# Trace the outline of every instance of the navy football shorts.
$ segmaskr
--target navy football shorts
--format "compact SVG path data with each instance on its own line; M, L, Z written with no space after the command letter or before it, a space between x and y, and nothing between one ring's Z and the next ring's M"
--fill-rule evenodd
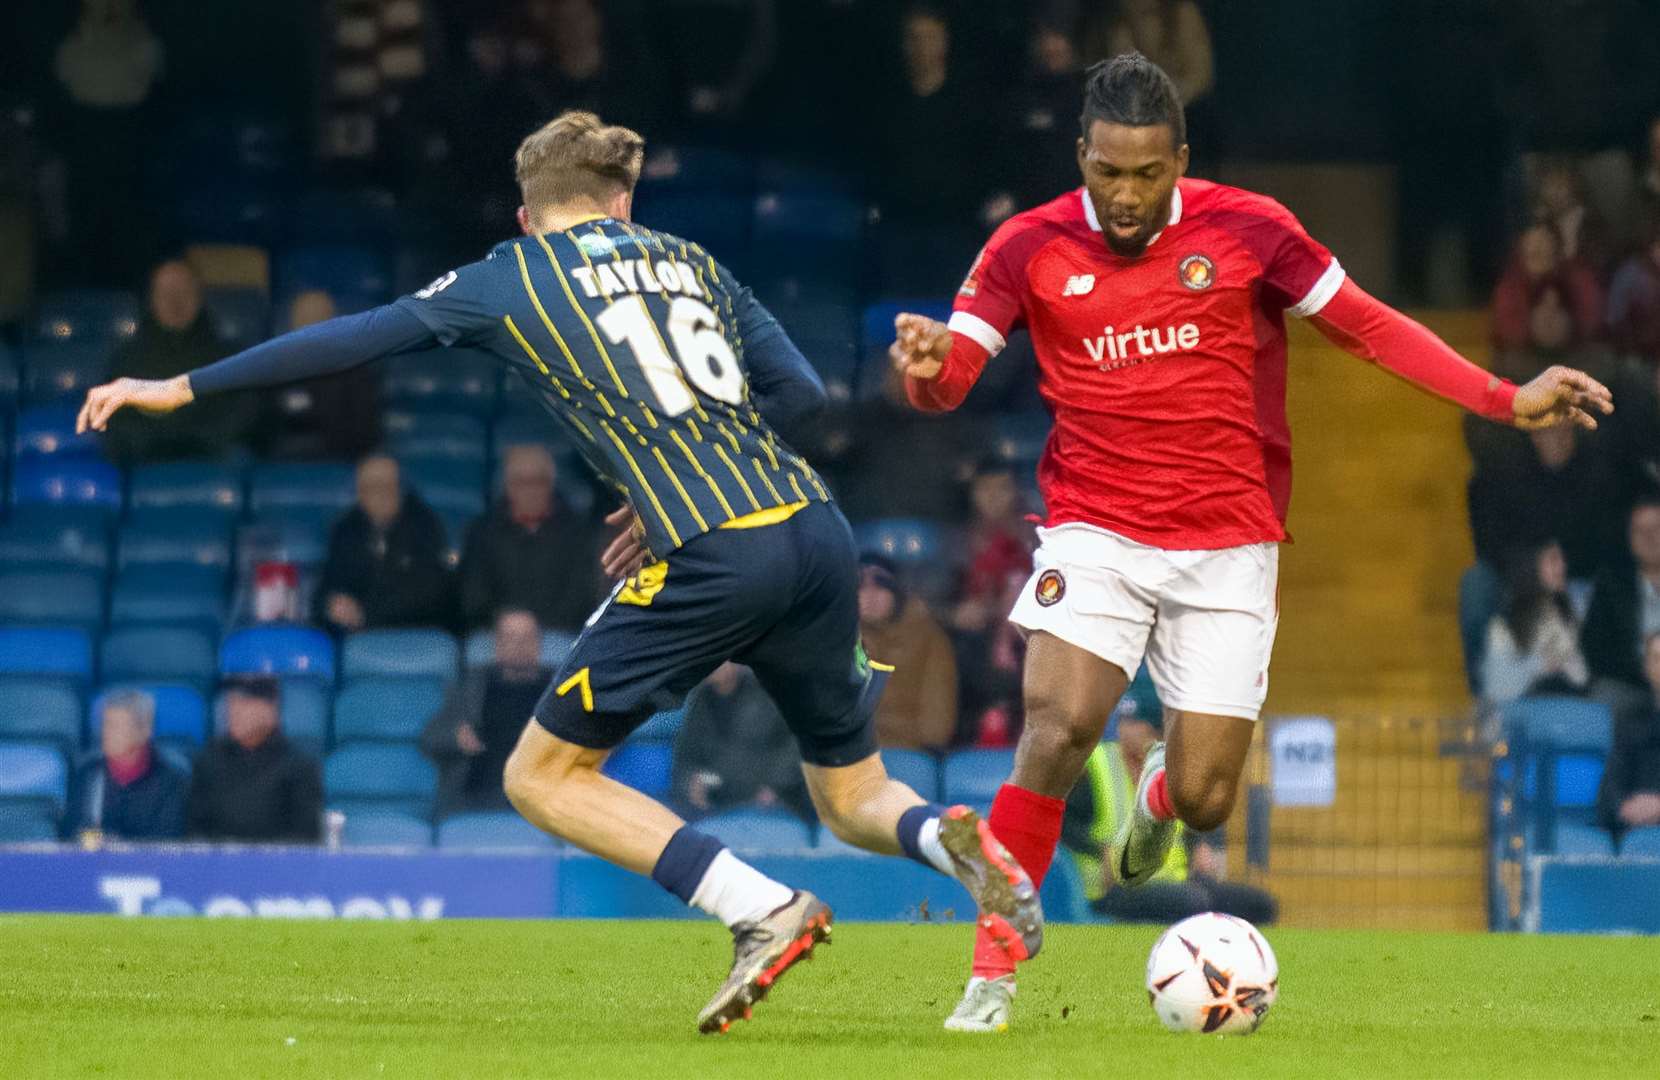
M614 748L656 711L674 707L720 664L730 659L750 667L777 704L809 764L845 767L876 752L873 715L889 670L868 660L859 639L857 550L846 520L833 504L813 502L777 524L705 532L617 587L591 618L536 708L535 719L554 736L594 750Z

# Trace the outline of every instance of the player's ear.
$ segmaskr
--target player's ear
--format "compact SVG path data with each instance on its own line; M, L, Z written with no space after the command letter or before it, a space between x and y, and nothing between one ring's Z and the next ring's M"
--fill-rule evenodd
M1176 169L1178 178L1185 176L1189 165L1190 157L1190 152L1189 145L1184 143L1177 151L1176 156Z
M516 219L523 235L529 236L534 234L530 219L529 212L526 206L521 205L517 208L516 215Z
M1077 139L1076 148L1076 156L1081 175L1086 172L1086 161L1087 145L1085 139L1081 136Z
M633 191L623 191L614 196L608 208L608 216L620 221L631 221Z

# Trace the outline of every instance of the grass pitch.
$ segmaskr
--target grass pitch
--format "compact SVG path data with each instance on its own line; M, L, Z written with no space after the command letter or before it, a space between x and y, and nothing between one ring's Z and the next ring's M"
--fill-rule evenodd
M1002 1036L952 1036L939 1028L961 989L971 932L968 926L839 924L833 945L788 975L750 1021L723 1038L696 1035L695 1015L728 967L729 937L713 923L589 922L465 922L405 923L167 920L50 916L0 918L0 1077L663 1077L872 1078L1169 1076L1307 1078L1660 1077L1660 940L1270 931L1282 965L1282 996L1258 1034L1245 1038L1173 1036L1159 1027L1144 998L1141 972L1158 927L1051 927L1044 955L1023 974L1014 1031Z

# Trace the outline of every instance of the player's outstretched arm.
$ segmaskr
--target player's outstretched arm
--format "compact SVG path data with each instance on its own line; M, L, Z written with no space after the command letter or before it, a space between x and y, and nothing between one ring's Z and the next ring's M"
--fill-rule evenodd
M977 381L990 355L986 350L965 335L955 333L945 324L922 315L902 313L895 317L896 338L889 350L890 361L905 380L908 399L918 409L931 412L949 411L959 406Z
M204 395L277 385L337 373L391 354L438 344L438 336L420 319L394 304L359 314L343 316L297 330L188 373L163 380L122 378L90 389L77 419L77 432L104 431L111 417L128 406L153 414L167 414Z
M1594 430L1598 417L1614 411L1610 390L1584 373L1565 367L1553 367L1521 388L1469 362L1424 326L1370 296L1348 280L1311 320L1323 334L1346 351L1373 362L1425 390L1487 418L1525 428L1542 428L1570 422Z

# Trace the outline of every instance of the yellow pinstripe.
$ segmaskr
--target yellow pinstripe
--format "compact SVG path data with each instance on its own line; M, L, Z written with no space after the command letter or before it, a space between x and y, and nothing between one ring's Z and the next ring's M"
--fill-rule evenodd
M619 393L626 399L629 395L596 329L578 300L545 237L539 235L535 238L543 250L550 266L554 271L572 308L588 331L596 349L599 353ZM592 264L584 250L572 240L585 263L591 268Z
M760 460L752 457L751 462L757 474L768 491L779 505L784 505L786 501L769 479Z
M761 505L742 475L741 471L726 453L723 447L716 443L714 447L718 456L722 459L745 494L753 509L758 510L762 509Z
M778 459L771 445L770 432L768 437L763 439L759 440L760 446L767 456L774 471L779 471L780 467Z
M664 455L658 447L654 446L650 450L682 499L685 505L702 531L709 532L709 526L701 514Z
M729 519L737 516L712 476L708 474L696 457L681 438L678 432L671 431L671 437L693 468L696 473L706 484L727 515Z
M803 501L808 501L808 498L802 490L793 473L786 473L792 488L796 495Z
M568 418L590 442L597 444L597 438L589 428L577 417L569 414Z
M600 426L624 457L634 475L666 529L675 547L680 546L683 542L656 494L649 484L635 459L622 440L606 422L601 421Z
M514 248L521 274L522 281L528 297L550 336L558 346L578 380L586 388L592 388L592 384L583 372L574 355L558 332L544 308L530 278L520 244L515 244Z
M723 423L717 422L716 427L719 434L725 438L731 443L733 453L742 453L738 439L731 432L727 430Z

